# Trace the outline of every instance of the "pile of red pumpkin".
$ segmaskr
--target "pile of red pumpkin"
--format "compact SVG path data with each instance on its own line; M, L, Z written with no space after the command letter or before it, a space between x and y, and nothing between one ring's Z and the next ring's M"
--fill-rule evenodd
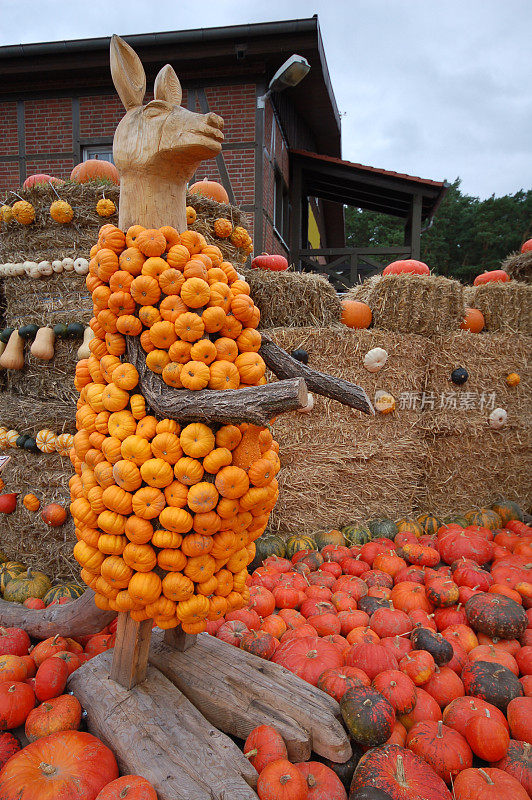
M115 622L97 635L72 638L57 635L31 646L31 640L24 630L16 628L0 628L0 776L0 797L4 800L56 800L60 797L78 797L87 800L115 800L120 797L157 800L156 792L148 781L139 776L119 776L117 763L113 754L97 737L79 730L82 724L82 708L75 696L65 693L68 678L82 663L114 646L116 626ZM22 749L18 738L10 732L23 726L26 744Z
M403 529L394 539L380 538L355 546L328 545L320 551L300 550L289 560L271 555L250 577L251 605L207 626L209 632L220 639L282 665L338 700L344 721L359 755L366 750L352 777L352 798L407 800L419 796L432 800L451 800L451 786L456 800L475 798L494 800L528 800L532 789L532 528L514 519L498 530L477 526L444 525L433 536ZM286 794L263 796L330 800L332 793ZM345 765L337 769L345 779Z

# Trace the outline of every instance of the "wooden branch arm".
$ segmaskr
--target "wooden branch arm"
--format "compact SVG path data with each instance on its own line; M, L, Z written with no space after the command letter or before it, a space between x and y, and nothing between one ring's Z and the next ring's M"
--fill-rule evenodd
M261 331L262 343L259 352L270 370L280 379L303 377L309 390L332 399L368 414L375 414L372 404L363 388L342 379L331 376L313 369L295 359L273 342L271 338Z
M127 356L129 361L135 365L139 373L139 387L152 411L163 417L173 418L185 422L198 421L223 424L239 422L249 422L260 425L267 425L273 417L283 413L306 407L308 400L307 389L304 380L298 376L271 384L255 387L248 387L236 390L213 390L207 389L196 391L169 388L159 376L147 368L144 354L137 337L127 337Z
M4 627L15 627L24 629L32 637L43 639L59 634L68 637L88 635L98 633L112 621L117 614L112 611L104 611L97 608L94 602L94 592L87 588L83 595L69 603L53 606L43 610L34 610L28 609L21 604L0 600L0 624Z

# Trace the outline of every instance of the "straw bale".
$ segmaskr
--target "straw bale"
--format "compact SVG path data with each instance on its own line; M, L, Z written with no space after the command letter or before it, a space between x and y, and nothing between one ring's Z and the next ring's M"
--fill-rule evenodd
M42 399L53 399L72 404L73 410L75 416L75 403L79 395L73 384L78 349L80 345L80 339L57 339L55 345L55 356L49 361L43 361L31 355L29 345L25 345L25 367L21 370L8 370L5 374L5 390L19 397L32 398L36 402L40 403Z
M509 255L501 264L501 268L509 274L513 279L527 283L532 283L532 251L528 251L523 253L519 252L515 252Z
M112 184L93 181L85 184L67 182L53 188L48 184L42 184L26 189L20 189L17 193L9 192L6 200L11 205L21 198L33 204L36 211L35 220L31 225L26 226L13 221L7 224L1 222L0 235L0 259L1 263L12 262L50 260L74 257L87 256L96 239L99 228L106 223L118 224L118 212L106 220L96 213L96 202L103 197L110 199L118 206L119 188ZM73 206L74 217L71 223L64 224L53 221L49 213L50 204L59 198Z
M411 510L423 474L422 469L426 454L423 434L418 428L418 413L413 411L401 411L385 416L368 417L325 398L315 397L315 407L310 415L296 412L278 417L273 426L274 434L281 444L280 498L271 518L270 529L285 533L310 532L376 516L401 516ZM427 365L429 341L420 337L399 335L385 331L305 328L301 329L276 329L269 332L276 343L288 350L302 346L309 352L309 364L317 369L355 382L363 386L371 398L378 388L391 391L397 399L400 392L416 392L423 386ZM370 374L361 363L366 352L376 346L386 349L390 357L380 373Z
M373 314L373 326L393 331L429 336L439 333L458 329L465 313L464 288L458 281L449 279L442 276L387 275L374 277L351 289L347 294L348 299L355 299L369 304Z
M17 430L21 433L25 433L34 436L42 429L47 428L53 430L56 434L76 432L75 418L76 408L75 402L57 399L51 400L41 397L22 395L15 395L14 393L0 392L0 427Z
M325 327L340 326L341 306L339 297L334 288L324 276L307 273L299 273L290 271L280 272L240 268L240 273L244 275L251 288L251 294L261 313L260 328L295 328L309 326Z
M64 525L58 528L50 528L42 520L39 512L30 512L22 504L23 495L31 492L38 496L43 506L49 503L56 502L68 509L70 502L68 481L72 474L72 467L68 458L63 458L56 454L44 455L13 449L8 452L11 459L2 471L2 477L6 485L6 491L20 492L16 511L3 517L0 532L0 549L4 551L9 559L18 560L30 567L37 568L44 571L57 582L74 579L79 583L79 568L72 554L75 538L73 521L70 515Z
M525 511L531 512L532 496L530 434L525 430L505 427L496 431L485 425L484 430L437 435L428 439L428 457L425 467L426 475L417 498L417 510L422 511L429 509L438 516L464 511L472 507L477 508L487 505L502 497L517 501Z
M532 335L532 285L512 280L506 283L494 282L474 287L468 293L468 303L482 312L486 323L486 330L493 332L519 332Z
M41 326L52 326L58 323L81 322L87 324L92 316L92 301L85 282L85 277L74 273L60 273L38 279L30 279L26 276L11 277L3 280L3 287L5 302L5 321L8 326L19 327L26 324L36 323Z
M532 369L529 359L532 352L532 337L522 335L478 334L461 331L448 336L439 336L434 338L430 353L427 383L427 399L422 424L430 434L446 433L454 434L481 435L487 430L489 412L498 406L508 411L508 423L503 430L523 430L531 423L530 398L532 387ZM464 367L470 375L465 384L458 386L450 381L451 372L458 367ZM522 380L517 387L509 387L505 381L509 372L517 372Z

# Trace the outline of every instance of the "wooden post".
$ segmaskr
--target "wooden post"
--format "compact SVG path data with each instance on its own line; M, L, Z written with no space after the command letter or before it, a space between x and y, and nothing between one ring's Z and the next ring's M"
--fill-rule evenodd
M118 624L110 678L129 690L145 679L146 675L153 620L149 619L139 623L133 620L128 612L120 612L118 618Z
M164 637L164 641L167 645L180 652L183 652L187 650L195 644L198 636L194 634L187 634L182 629L180 625L176 627L165 631Z

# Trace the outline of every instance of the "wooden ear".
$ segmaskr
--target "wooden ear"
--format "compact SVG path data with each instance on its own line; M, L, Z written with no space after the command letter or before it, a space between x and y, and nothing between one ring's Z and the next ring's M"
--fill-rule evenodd
M154 88L154 95L155 99L165 101L173 105L181 105L182 97L182 89L178 78L172 66L168 64L161 69L156 78Z
M119 36L113 35L111 39L110 50L110 58L111 72L114 85L126 110L141 106L146 92L146 77L141 61L133 49Z

